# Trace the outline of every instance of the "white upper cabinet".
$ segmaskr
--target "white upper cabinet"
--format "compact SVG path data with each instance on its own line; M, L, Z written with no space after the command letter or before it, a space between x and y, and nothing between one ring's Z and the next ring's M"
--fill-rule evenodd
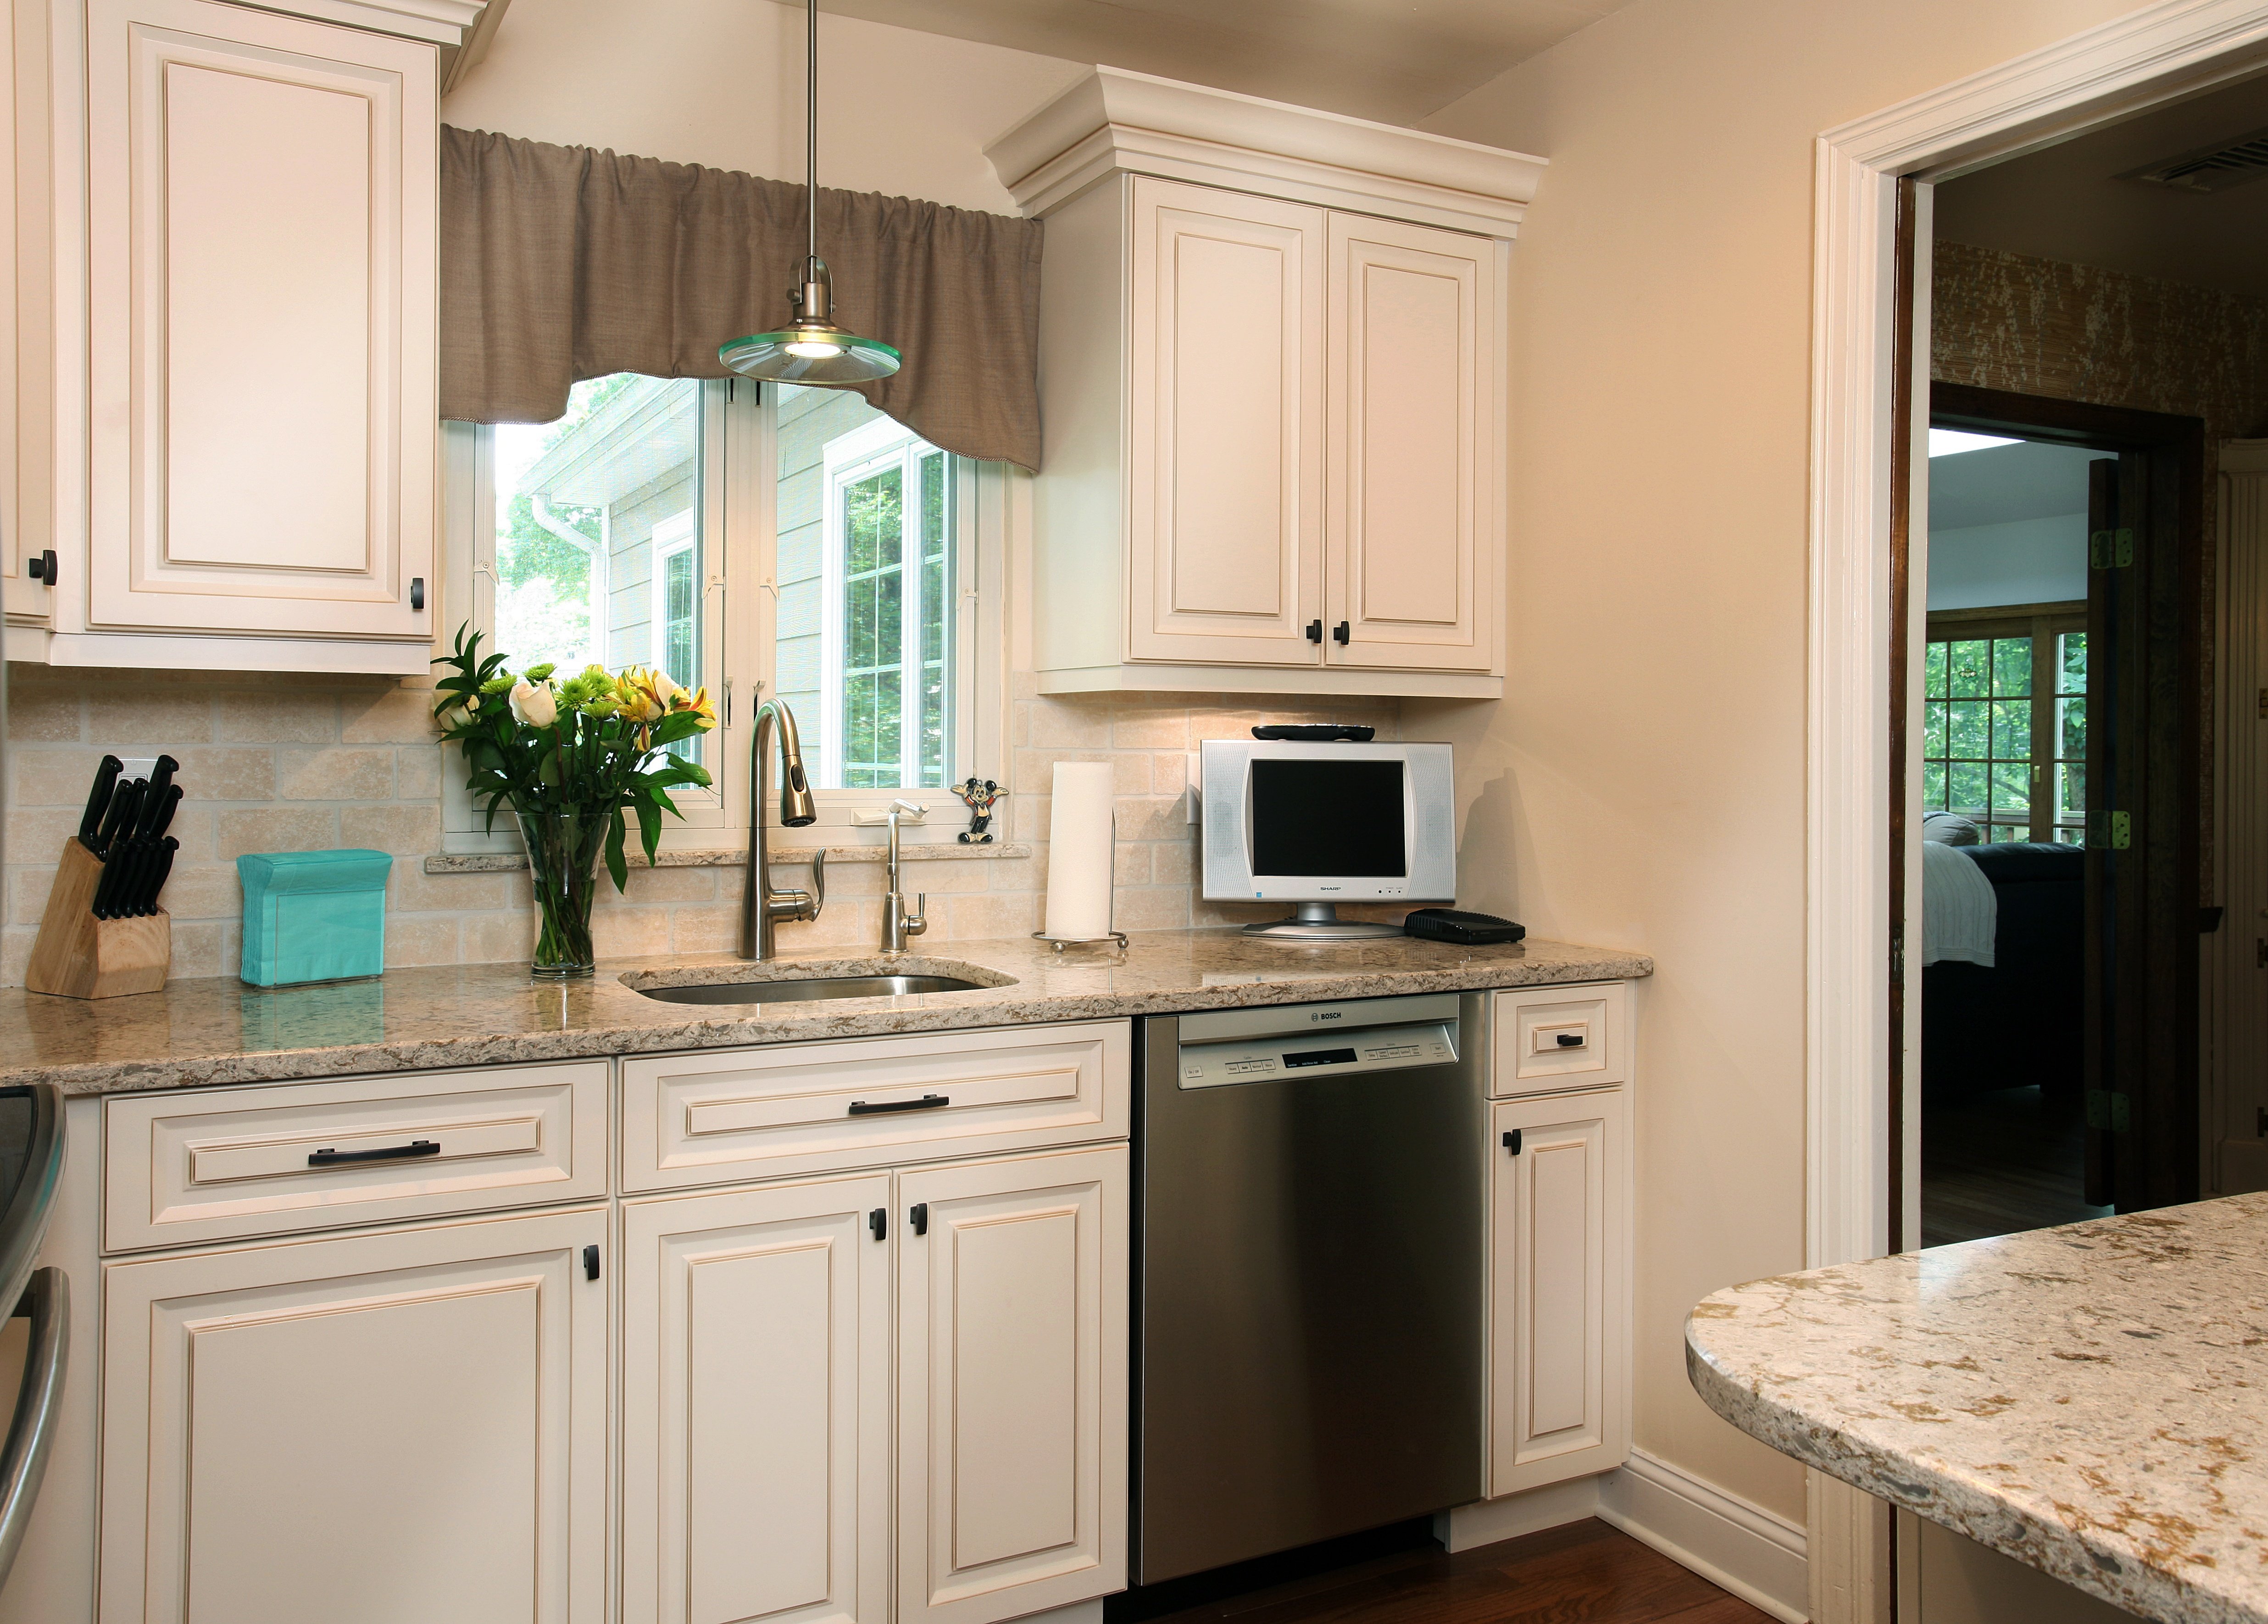
M199 0L91 0L89 13L92 506L89 625L99 629L391 638L430 639L434 522L437 70L432 47Z
M1049 219L1049 269L1041 302L1044 463L1034 489L1034 643L1042 691L1179 690L1497 697L1502 690L1504 302L1509 245L1542 164L1523 155L1101 68L987 148L995 169L1027 211Z
M15 433L0 424L7 559L0 571L11 657L70 664L410 673L427 671L436 616L438 107L444 70L466 65L485 44L503 0L307 0L262 10L206 0L63 0L18 10L12 130L17 148L6 342L16 352ZM53 550L58 582L30 581L26 563Z
M1141 177L1132 182L1131 320L1130 533L1150 540L1130 555L1130 654L1145 660L1316 665L1321 651L1306 630L1322 613L1326 219L1324 210Z
M1490 673L1497 665L1497 591L1500 558L1497 469L1500 244L1426 227L1334 212L1329 218L1329 424L1327 647L1334 666Z

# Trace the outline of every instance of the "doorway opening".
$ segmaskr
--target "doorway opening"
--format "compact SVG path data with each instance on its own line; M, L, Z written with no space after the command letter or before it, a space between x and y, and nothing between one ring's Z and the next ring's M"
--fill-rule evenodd
M2079 446L1932 424L1927 439L1930 465L1921 722L1922 1002L1921 1244L1935 1245L2105 1215L2111 1207L2087 1199L2083 1046L2089 465L2100 454Z

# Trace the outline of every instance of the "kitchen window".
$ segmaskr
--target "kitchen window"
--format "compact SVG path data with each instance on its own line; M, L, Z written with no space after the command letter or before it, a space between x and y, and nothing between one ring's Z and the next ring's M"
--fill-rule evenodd
M849 391L615 375L575 385L565 416L548 425L449 424L451 623L469 618L519 671L545 660L571 673L590 664L654 666L682 686L711 688L722 726L677 748L711 770L714 788L676 794L685 824L665 823L665 843L688 847L740 843L728 831L745 828L749 732L758 696L777 693L796 713L823 824L850 824L906 791L927 790L933 834L947 838L960 820L946 786L969 775L1005 779L1005 662L998 579L1006 470L943 453ZM516 849L503 834L484 831L453 765L444 803L449 849Z

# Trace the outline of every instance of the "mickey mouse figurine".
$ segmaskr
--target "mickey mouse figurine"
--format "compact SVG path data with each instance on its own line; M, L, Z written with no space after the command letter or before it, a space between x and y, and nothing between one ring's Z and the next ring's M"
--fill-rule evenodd
M993 804L1005 794L993 780L980 780L972 777L953 792L970 808L972 816L969 828L959 835L959 842L966 844L990 844L995 838L989 830Z

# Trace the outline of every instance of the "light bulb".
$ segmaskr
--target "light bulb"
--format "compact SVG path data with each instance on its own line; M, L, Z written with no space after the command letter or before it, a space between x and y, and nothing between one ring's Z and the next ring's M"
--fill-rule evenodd
M789 354L806 358L835 358L844 353L843 345L821 341L804 340L788 343L784 348Z

